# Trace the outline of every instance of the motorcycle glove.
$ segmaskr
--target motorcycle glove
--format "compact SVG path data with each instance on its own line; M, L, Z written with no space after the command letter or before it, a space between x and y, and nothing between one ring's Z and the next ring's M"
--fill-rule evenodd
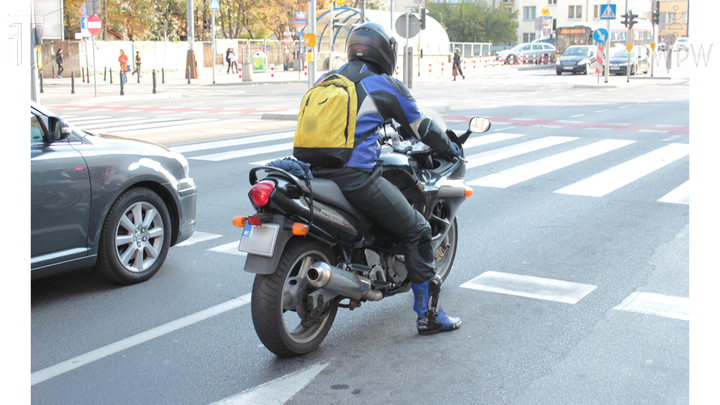
M459 155L459 151L454 150L451 142L439 124L435 122L429 117L424 117L418 126L417 131L420 138L420 141L431 147L439 156L453 158Z

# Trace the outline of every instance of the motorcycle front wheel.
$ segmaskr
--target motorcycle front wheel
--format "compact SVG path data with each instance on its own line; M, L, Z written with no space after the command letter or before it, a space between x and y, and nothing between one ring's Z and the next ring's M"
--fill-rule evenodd
M444 282L447 278L453 265L456 254L458 238L458 231L457 218L455 218L447 234L439 246L434 253L436 273Z
M289 241L284 250L275 272L268 275L256 275L253 286L251 303L253 323L258 336L265 347L279 357L287 358L299 356L316 350L328 333L334 321L338 306L338 300L326 303L323 311L308 311L307 296L315 290L307 281L307 272L313 263L322 261L332 265L336 264L335 256L326 244L299 238Z

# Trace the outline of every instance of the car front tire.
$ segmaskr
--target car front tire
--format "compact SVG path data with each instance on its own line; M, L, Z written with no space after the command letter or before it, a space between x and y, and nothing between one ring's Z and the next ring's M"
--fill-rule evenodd
M169 251L172 225L167 207L161 198L154 191L144 188L131 188L122 193L112 206L106 218L101 232L96 270L104 279L121 284L133 284L145 281L157 273L164 262Z

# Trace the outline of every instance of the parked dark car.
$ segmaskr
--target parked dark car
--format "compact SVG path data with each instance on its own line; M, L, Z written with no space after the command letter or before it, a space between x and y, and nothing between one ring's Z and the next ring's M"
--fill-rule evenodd
M650 63L648 57L649 51L645 48L637 46L630 51L630 74L634 75L641 71L647 74L650 68ZM611 74L623 75L627 75L628 57L628 50L621 48L611 50L609 59L610 71Z
M69 270L93 266L103 278L122 284L131 284L145 281L157 273L167 256L170 247L187 239L193 234L195 227L197 188L189 173L188 162L183 156L156 144L110 136L98 136L77 129L41 105L31 101L31 273L33 279Z
M577 45L567 48L565 51L556 61L556 74L560 75L565 72L588 74L595 72L595 68L598 66L597 61L597 47L593 45Z

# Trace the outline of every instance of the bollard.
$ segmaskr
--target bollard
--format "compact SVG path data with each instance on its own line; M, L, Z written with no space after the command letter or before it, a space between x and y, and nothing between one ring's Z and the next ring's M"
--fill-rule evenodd
M71 94L75 94L74 83L74 72L75 71L71 72Z
M162 78L162 84L165 84L165 75L164 68L165 67L161 68Z
M52 78L56 78L54 69L54 65L51 65L52 69Z
M107 67L105 67L104 70L103 77L103 81L106 81L107 73Z
M186 69L187 83L190 84L191 84L190 77L190 66L188 65Z
M138 67L137 74L137 83L140 83L140 70Z
M84 67L81 67L81 74L82 82L85 83Z
M112 79L112 68L109 69L110 84L114 83L113 82Z
M239 79L242 79L242 63L241 63L238 68L239 75Z
M121 70L119 73L120 91L120 95L124 95L124 88L123 77L123 73Z
M39 77L40 89L40 93L44 93L43 84L43 77L42 70L39 70Z
M152 74L153 89L152 93L155 94L157 93L156 86L156 73L155 69L153 69Z

